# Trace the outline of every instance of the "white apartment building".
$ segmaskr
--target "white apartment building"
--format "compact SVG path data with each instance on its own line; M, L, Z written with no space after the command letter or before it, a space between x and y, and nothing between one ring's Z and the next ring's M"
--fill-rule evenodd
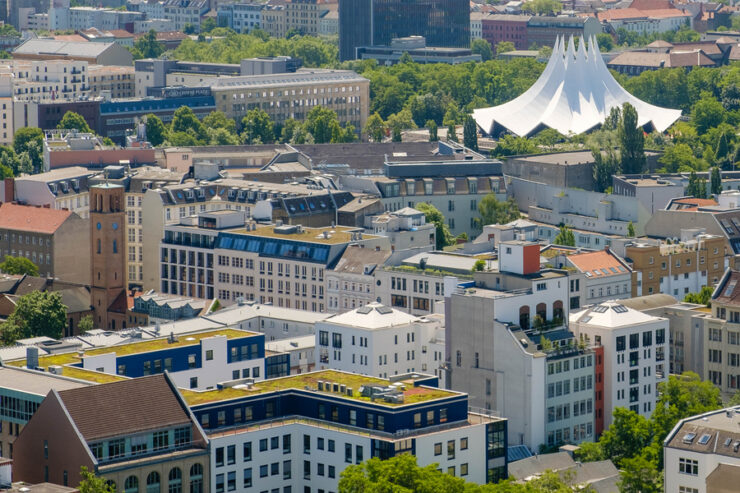
M345 251L333 269L326 270L327 311L334 313L354 309L368 304L377 300L376 290L379 286L376 277L376 273L391 255L390 250L374 250L350 245Z
M376 457L382 460L405 453L414 454L422 467L436 462L444 472L478 484L497 481L505 476L506 420L468 412L467 395L426 386L425 375L405 375L386 380L333 371L320 371L273 380L269 389L261 389L248 383L228 382L223 390L193 393L189 396L193 413L209 436L211 451L211 492L276 490L281 491L336 491L341 473L348 466ZM413 403L405 401L412 394L416 396Z
M89 95L89 84L87 78L88 61L74 60L46 60L40 61L18 60L11 60L0 67L0 72L12 73L14 77L13 82L13 95L16 100L23 101L38 101L46 99L67 99L74 100Z
M388 212L375 216L366 216L365 227L370 233L389 237L392 250L404 250L414 248L423 248L434 249L436 244L436 228L434 224L427 224L424 213L410 207L406 207L393 212Z
M478 39L482 39L482 19L489 14L478 12L470 12L470 37L471 41Z
M444 361L444 328L443 317L419 318L372 301L372 303L328 318L316 324L316 365L320 370L328 368L384 378L401 374L420 372L436 375L443 384L444 374L441 368Z
M737 490L740 470L740 408L736 406L686 418L677 423L664 441L664 477L665 491L673 493L729 493Z
M38 206L45 206L55 209L68 209L85 219L89 217L89 198L88 179L95 174L84 167L70 167L32 175L25 175L15 179L15 200L21 203ZM14 200L9 198L5 200Z
M612 414L615 408L624 407L649 418L655 407L658 395L657 385L667 379L666 359L668 354L668 339L669 325L667 319L649 315L625 306L616 301L608 301L570 315L570 327L579 339L596 347L603 346L603 400L604 428L608 428L612 421Z

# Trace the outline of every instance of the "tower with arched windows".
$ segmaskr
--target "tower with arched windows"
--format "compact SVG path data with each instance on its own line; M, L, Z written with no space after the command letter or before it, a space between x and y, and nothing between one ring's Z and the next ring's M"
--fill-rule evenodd
M124 189L121 185L104 183L90 187L91 267L91 294L96 328L115 330L123 328L126 314L125 268L125 241L124 232L125 226Z

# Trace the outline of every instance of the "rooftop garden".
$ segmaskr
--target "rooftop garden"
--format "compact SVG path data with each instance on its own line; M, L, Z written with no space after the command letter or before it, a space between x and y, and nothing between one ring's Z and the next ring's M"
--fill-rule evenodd
M305 390L306 385L315 391L334 395L338 397L360 401L371 402L371 398L360 395L360 386L388 386L390 382L384 379L330 370L291 376L257 382L249 389L244 387L236 388L232 387L202 392L197 392L189 390L181 390L182 395L190 406L238 398L289 389ZM386 402L381 398L376 398L375 403L392 407L429 401L455 396L455 393L440 389L425 387L414 387L413 381L400 381L406 388L403 392L405 402L396 404ZM352 397L336 392L320 391L316 390L320 381L341 384L353 390Z

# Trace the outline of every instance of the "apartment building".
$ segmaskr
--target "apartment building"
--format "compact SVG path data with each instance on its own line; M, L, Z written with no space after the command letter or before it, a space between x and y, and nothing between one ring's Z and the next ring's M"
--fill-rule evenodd
M33 370L17 368L9 366L0 366L0 430L0 457L13 459L14 451L14 442L38 408L44 399L52 390L59 391L83 387L90 384L85 382L53 376Z
M260 108L268 114L273 122L280 124L291 117L302 121L313 107L319 106L336 111L340 123L344 124L351 123L359 132L363 128L369 112L369 81L353 71L321 69L300 69L293 73L231 77L223 77L202 82L199 86L210 87L216 102L217 109L224 112L226 116L240 121L251 109Z
M427 248L432 249L436 247L436 226L431 223L426 223L425 215L420 211L410 207L406 207L393 212L388 212L375 216L365 216L365 226L368 232L388 237L391 243L391 250L404 250L418 248Z
M737 430L740 425L740 407L730 407L683 419L679 421L663 442L663 452L665 468L665 491L696 493L728 493L736 489L738 473L740 469L740 435Z
M49 25L49 30L67 30L80 31L94 27L103 30L112 30L125 29L126 25L138 21L144 20L145 16L143 13L107 8L102 8L82 6L67 6L61 7L54 7L50 8L48 13Z
M141 188L143 195L141 207L141 216L136 215L136 222L141 221L143 237L143 285L145 289L160 290L159 244L163 237L165 226L179 223L182 218L200 213L228 209L245 212L247 217L253 217L255 213L269 216L275 210L286 210L285 200L312 195L313 208L305 201L294 205L304 222L316 213L325 218L334 216L332 208L335 204L328 196L309 189L307 185L269 183L232 179L219 179L215 181L202 181L198 184L189 182L176 185L168 185L152 181L147 183L147 191ZM178 165L172 164L167 167L187 171L195 149L174 149L167 158L169 162L177 161ZM179 162L186 162L185 166L180 166ZM236 154L244 157L243 151ZM282 209L278 209L279 203L283 204ZM257 204L264 206L258 210ZM149 230L154 234L146 234ZM138 208L138 196L136 203Z
M725 266L725 238L715 235L699 234L693 237L684 234L681 242L653 244L637 240L625 248L625 254L635 273L632 282L632 292L634 296L662 293L670 294L678 300L682 300L686 294L700 291L703 286L714 286L722 276Z
M579 285L583 284L583 298L576 307L571 304L571 309L577 308L610 300L629 298L633 296L633 272L628 263L607 247L602 250L588 252L573 248L551 245L542 250L542 255L548 258L548 264L558 268L573 268L583 276L579 279L574 279Z
M186 218L178 225L165 226L164 237L160 245L161 292L166 293L209 298L217 297L225 306L240 300L255 300L261 303L273 303L281 307L323 312L327 306L324 273L333 266L350 243L356 243L365 248L389 249L387 238L370 235L362 235L346 227L305 228L301 226L245 224L245 215L243 211L222 210L202 213L196 217Z
M188 487L196 491L204 491L204 486L209 484L208 440L167 374L158 375L60 391L51 390L14 444L13 471L15 479L31 483L50 482L65 485L79 484L81 465L115 485L130 490L146 486L151 491L177 491ZM152 407L153 399L158 404Z
M471 282L473 278L472 270L475 264L479 259L473 256L426 252L409 256L401 261L399 265L386 265L376 271L376 284L375 291L378 299L382 303L417 316L435 313L440 310L439 304L445 300L446 279L451 278L463 282Z
M89 284L90 280L90 236L88 223L72 211L50 209L42 207L20 205L7 202L0 206L0 254L5 255L24 257L38 266L40 275L70 282Z
M13 98L22 101L35 101L54 98L65 99L79 99L90 94L88 75L88 61L76 59L70 60L46 60L42 61L28 60L16 60L8 61L8 65L2 68L14 74L13 87Z
M376 289L377 282L375 274L392 254L387 250L376 250L364 248L351 244L344 252L337 262L333 269L327 270L325 274L326 279L327 311L333 313L357 308L366 305L377 300Z
M95 174L84 167L78 166L30 175L24 175L14 179L14 199L21 204L46 207L58 210L66 209L85 219L89 216L89 198L88 179Z
M87 78L91 97L101 96L108 99L126 99L135 97L135 72L133 66L128 67L111 65L107 66L103 65L91 65L88 67Z
M436 463L446 473L477 483L495 482L506 477L506 420L468 411L468 397L462 393L437 389L435 378L419 374L383 379L330 370L326 370L273 380L269 385L258 386L238 381L226 383L223 389L206 392L193 392L186 396L193 413L208 435L211 449L211 491L277 488L281 491L336 491L340 475L346 467L374 457L385 459L404 453L414 453L420 466Z
M669 331L668 319L652 316L625 306L616 301L607 301L570 315L570 327L578 339L596 347L603 347L603 396L596 396L597 400L603 399L604 428L608 428L612 421L612 415L615 408L624 407L644 416L649 417L654 409L658 398L658 385L667 379L666 359L668 355L668 341L666 336Z
M248 33L255 29L261 28L262 24L262 12L265 6L261 4L247 3L232 3L234 4L219 5L217 14L219 27L228 27L240 33Z
M340 182L345 190L368 193L379 196L385 210L389 212L395 212L407 208L413 208L420 203L430 203L440 210L445 216L449 230L454 236L464 232L470 237L477 236L482 230L476 219L478 215L478 205L485 196L492 193L500 200L506 201L506 187L503 176L444 176L445 170L455 174L454 168L463 164L452 161L404 163L413 168L413 174L405 177L365 176L340 176ZM484 161L478 172L491 169L485 165L493 163ZM433 176L424 176L432 170ZM472 165L466 161L465 165Z
M445 357L443 318L419 318L376 302L372 302L361 307L332 316L316 324L316 369L332 369L385 378L396 375L417 372L433 374L444 384L444 372L442 368Z
M290 31L296 31L303 35L308 35L315 36L319 34L319 22L320 12L317 0L285 0L287 1L276 2L265 5L262 14L263 23L262 28L269 34L274 37L283 38Z
M196 32L200 32L200 24L201 18L210 8L210 3L205 0L190 0L186 1L178 0L163 0L163 15L158 18L163 18L172 21L175 31L184 31L187 25L192 26Z
M132 54L124 47L117 43L102 43L83 41L60 41L52 39L30 38L12 52L13 60L31 60L50 61L65 60L86 61L91 64L131 66L133 62Z

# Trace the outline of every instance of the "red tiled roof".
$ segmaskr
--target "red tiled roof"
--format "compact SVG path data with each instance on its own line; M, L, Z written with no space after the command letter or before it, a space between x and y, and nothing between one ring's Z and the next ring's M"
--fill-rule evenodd
M602 277L625 274L630 272L616 256L607 250L601 250L599 251L571 255L567 258L574 266L589 277Z
M696 210L700 207L711 206L716 206L719 204L713 199L708 199L689 197L682 197L684 198L673 199L668 206L670 210L678 210L687 211Z
M597 16L600 21L607 21L633 19L664 18L681 17L690 17L690 14L684 12L674 8L666 9L642 10L631 7L623 9L613 9L597 13Z
M40 207L21 205L10 203L5 203L0 206L0 228L13 230L53 234L73 213L67 210L59 210Z

